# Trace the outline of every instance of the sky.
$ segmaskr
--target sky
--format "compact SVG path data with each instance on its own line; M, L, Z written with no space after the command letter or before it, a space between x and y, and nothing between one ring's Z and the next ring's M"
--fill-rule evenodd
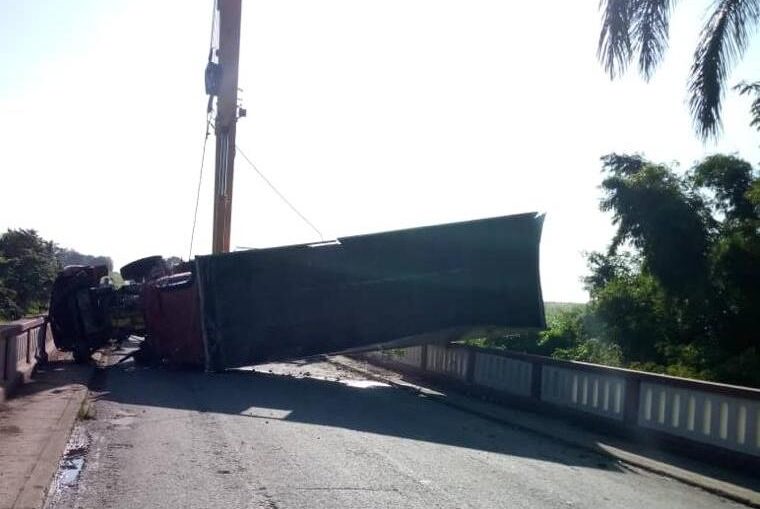
M580 280L586 272L584 252L605 249L614 231L610 216L599 211L600 156L612 152L641 153L653 160L678 164L683 171L711 152L734 153L755 164L760 160L758 133L749 126L749 99L729 91L724 104L724 132L717 143L703 144L695 135L688 115L686 82L692 53L710 1L678 2L672 21L670 50L655 77L647 84L634 73L612 82L595 59L599 25L598 0L511 2L499 0L243 0L239 87L248 116L238 123L238 145L279 190L328 238L531 211L547 213L541 247L541 276L545 300L582 302L588 298ZM117 267L149 254L188 257L205 125L204 70L208 51L212 0L0 0L0 228L34 228L44 237L87 254L112 256ZM260 247L319 241L318 235L285 205L238 156L235 169L231 246ZM193 254L210 253L213 186L213 138L205 160ZM749 64L760 57L758 36L743 61L731 72L729 84L759 78Z

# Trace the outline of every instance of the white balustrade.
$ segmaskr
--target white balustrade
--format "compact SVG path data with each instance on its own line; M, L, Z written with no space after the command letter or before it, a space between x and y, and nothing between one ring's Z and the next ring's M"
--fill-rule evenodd
M566 368L545 364L542 368L542 382L541 399L546 402L622 421L625 398L625 379L620 376L604 374L578 369Z
M476 352L475 357L474 371L472 380L475 384L506 392L515 395L527 397L531 396L532 372L532 363L498 355Z
M467 370L469 351L463 348L449 348L444 345L427 345L427 356L426 369L435 373L452 376L464 381L467 377Z
M698 442L760 457L760 390L678 379L647 373L544 359L535 356L487 351L464 347L431 344L368 354L369 358L380 358L446 376L478 386L525 398L532 397L533 370L541 368L540 400L546 403ZM638 388L638 401L630 401L626 409L626 397L636 398Z
M734 450L760 457L760 401L725 395L721 392L692 389L659 383L642 382L640 388L638 419L639 426L682 437L696 441Z

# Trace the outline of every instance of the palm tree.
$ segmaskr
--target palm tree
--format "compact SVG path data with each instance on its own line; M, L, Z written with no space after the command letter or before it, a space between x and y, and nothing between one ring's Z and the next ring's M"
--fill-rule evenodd
M715 0L713 11L702 29L699 42L695 51L688 84L690 110L697 132L703 140L717 136L721 129L721 102L724 95L729 70L736 61L742 57L747 47L750 32L754 30L760 17L760 0ZM677 0L601 0L602 24L598 48L598 56L607 73L614 79L624 73L630 63L637 59L639 73L647 80L651 77L657 65L662 59L668 43L670 15ZM741 94L754 94L755 98L752 106L753 119L752 124L760 129L760 82L750 83L741 83L735 87Z

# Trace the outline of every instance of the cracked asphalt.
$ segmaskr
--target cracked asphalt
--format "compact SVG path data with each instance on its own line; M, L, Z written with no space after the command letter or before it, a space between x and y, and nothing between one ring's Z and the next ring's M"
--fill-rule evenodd
M80 421L73 436L87 445L81 472L55 484L46 505L51 508L209 508L213 507L288 508L554 508L563 507L731 508L743 506L682 483L636 469L604 457L478 417L413 394L371 381L326 362L271 364L248 370L216 374L138 367L128 362L98 371L91 396L90 419Z

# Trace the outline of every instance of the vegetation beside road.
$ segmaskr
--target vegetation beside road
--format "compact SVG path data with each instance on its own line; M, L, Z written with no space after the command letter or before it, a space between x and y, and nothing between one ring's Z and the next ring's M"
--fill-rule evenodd
M589 274L584 280L591 301L584 305L547 305L547 330L536 334L494 334L473 343L550 356L743 385L760 386L760 178L750 164L733 156L713 155L680 174L667 165L650 162L641 157L613 154L603 157L602 210L610 212L617 231L607 251L587 254Z
M67 265L76 265L103 264L112 267L112 261L109 257L84 255L73 250L59 247L55 242L43 239L34 229L10 229L0 236L0 321L16 319L27 315L41 313L47 306L54 279L61 268Z

